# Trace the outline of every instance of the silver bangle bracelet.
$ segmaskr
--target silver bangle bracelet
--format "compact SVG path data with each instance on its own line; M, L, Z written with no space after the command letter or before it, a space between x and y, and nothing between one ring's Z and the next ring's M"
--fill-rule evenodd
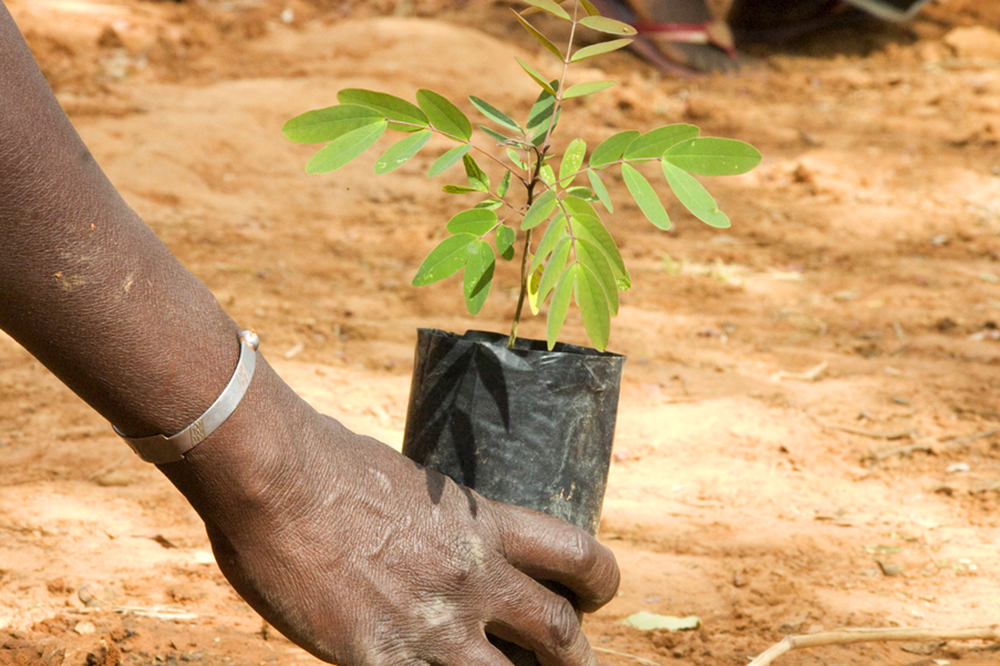
M239 332L240 351L239 360L234 373L228 384L213 404L191 424L179 432L169 437L161 434L147 437L131 438L124 435L112 424L114 429L143 461L158 464L162 464L181 461L184 455L208 437L227 420L240 403L253 377L259 340L257 335L252 329Z

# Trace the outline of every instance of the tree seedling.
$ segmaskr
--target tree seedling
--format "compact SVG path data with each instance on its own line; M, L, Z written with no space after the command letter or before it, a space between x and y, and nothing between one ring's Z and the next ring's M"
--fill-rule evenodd
M646 218L661 230L672 224L655 188L637 166L657 162L670 190L695 217L716 228L730 227L730 221L696 177L743 174L760 163L760 153L746 142L701 136L698 126L676 123L647 131L629 130L613 134L588 153L585 141L576 137L557 150L555 132L567 100L598 94L614 85L614 81L586 81L567 86L571 65L627 46L635 31L630 25L601 16L590 0L522 0L529 7L514 14L523 28L563 65L559 79L550 81L519 57L516 63L542 89L522 124L490 103L472 95L468 101L491 125L476 126L453 102L430 90L418 90L415 104L387 93L361 89L339 90L336 106L306 112L289 120L281 130L288 139L301 144L327 143L306 164L307 173L328 173L344 166L375 145L388 130L406 135L380 155L373 170L380 176L399 168L425 147L434 134L455 144L432 163L426 175L436 177L462 162L468 185L444 185L445 193L478 196L479 200L447 221L448 236L432 249L412 279L416 287L433 283L463 271L462 287L468 312L478 314L490 293L497 259L512 261L520 245L520 291L508 343L513 346L525 301L536 315L547 302L547 344L553 348L572 301L577 305L592 345L603 352L610 337L610 319L619 309L619 292L630 288L631 280L621 255L595 204L613 214L613 203L601 174L618 168L627 189ZM569 23L568 43L561 49L528 19L540 11ZM577 47L578 35L585 30L611 35L613 39ZM495 185L479 163L499 164L503 175ZM474 143L473 136L483 136L490 143Z

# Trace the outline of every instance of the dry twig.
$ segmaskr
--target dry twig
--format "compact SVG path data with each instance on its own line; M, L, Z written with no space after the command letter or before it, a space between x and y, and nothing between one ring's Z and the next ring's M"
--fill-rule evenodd
M606 648L594 646L593 650L611 654L632 659L647 666L660 666L658 663L647 659L626 653Z
M956 640L1000 640L1000 624L991 626L954 629L908 627L892 628L855 628L799 635L787 636L751 661L747 666L766 666L785 653L799 648L867 642L892 641L909 641L922 642Z
M998 429L994 428L989 430L963 437L956 437L940 441L936 444L924 442L920 442L883 451L872 455L873 460L880 461L898 455L908 455L918 451L922 451L931 454L935 453L935 449L939 449L963 445L998 434Z

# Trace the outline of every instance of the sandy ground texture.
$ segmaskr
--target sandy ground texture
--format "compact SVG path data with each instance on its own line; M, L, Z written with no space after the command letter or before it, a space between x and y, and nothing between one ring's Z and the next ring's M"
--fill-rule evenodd
M671 203L674 230L663 233L644 220L615 179L609 186L620 203L612 225L635 281L613 326L611 349L629 355L601 537L617 554L624 575L619 597L584 623L591 642L613 666L638 663L620 652L661 664L739 665L786 634L859 626L974 626L1000 622L1000 5L990 0L933 2L908 28L857 27L750 54L739 73L689 80L665 78L625 53L586 63L579 78L615 77L620 86L566 109L564 131L595 144L618 129L693 121L707 134L749 140L765 154L762 166L745 176L708 183L734 224L728 232L708 228ZM392 176L370 176L377 151L329 177L303 175L309 149L289 144L278 132L286 118L333 102L340 87L372 87L408 97L424 86L458 101L473 93L522 116L537 92L513 60L516 55L546 68L546 54L519 32L504 2L235 0L173 3L131 0L7 0L61 101L112 181L188 268L209 286L237 321L262 333L264 352L285 378L320 409L391 444L400 444L416 327L505 329L516 300L510 270L478 320L467 318L455 283L412 289L411 275L460 203L421 175L445 146L435 144ZM198 518L154 468L140 464L104 423L7 337L0 342L0 664L252 664L316 662L261 623L218 573ZM783 664L996 664L999 645L976 641L944 643L858 645L802 651L782 657ZM701 618L700 629L640 631L620 622L638 611ZM563 337L583 343L582 324L571 315ZM544 336L542 321L524 324L527 336Z

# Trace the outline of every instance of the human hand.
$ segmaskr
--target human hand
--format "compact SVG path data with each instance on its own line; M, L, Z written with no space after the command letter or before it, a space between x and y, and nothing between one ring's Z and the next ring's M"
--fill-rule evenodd
M590 666L597 663L570 603L534 580L553 580L573 590L583 611L594 611L615 595L619 575L612 553L587 534L555 518L488 500L440 475L425 470L379 442L356 435L305 405L263 364L246 398L257 415L252 424L240 411L217 434L192 451L183 462L160 467L188 497L205 520L219 566L235 588L264 618L307 651L341 666L396 664L508 664L506 658L487 641L484 631L534 651L543 666Z

